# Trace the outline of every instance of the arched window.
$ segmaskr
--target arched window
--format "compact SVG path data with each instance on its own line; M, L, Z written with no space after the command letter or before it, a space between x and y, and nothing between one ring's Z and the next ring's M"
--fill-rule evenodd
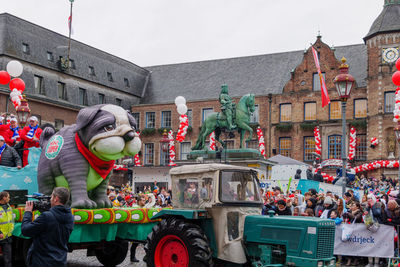
M342 159L341 158L341 140L342 136L340 135L330 135L332 136L328 136L328 158Z

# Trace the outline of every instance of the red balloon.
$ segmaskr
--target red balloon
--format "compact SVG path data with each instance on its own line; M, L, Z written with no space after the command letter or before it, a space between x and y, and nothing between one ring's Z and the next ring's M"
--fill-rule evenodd
M23 80L19 78L15 78L11 80L9 85L10 89L11 90L15 89L14 88L18 90L22 93L25 89L25 84Z
M400 57L396 62L396 66L397 70L399 70L400 72Z
M400 86L400 71L396 71L392 76L392 80L393 82L396 86Z
M0 84L3 84L4 85L9 83L11 78L7 71L0 71Z

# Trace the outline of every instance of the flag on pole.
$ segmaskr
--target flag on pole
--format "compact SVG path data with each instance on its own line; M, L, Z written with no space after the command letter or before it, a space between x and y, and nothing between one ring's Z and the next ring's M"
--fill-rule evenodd
M321 72L318 56L317 52L313 46L311 46L315 64L317 69L320 80L321 88L322 106L323 107L324 107L330 103L330 101L328 93L325 82L323 76Z
M72 13L68 18L68 28L70 32L71 36L73 34L72 21Z

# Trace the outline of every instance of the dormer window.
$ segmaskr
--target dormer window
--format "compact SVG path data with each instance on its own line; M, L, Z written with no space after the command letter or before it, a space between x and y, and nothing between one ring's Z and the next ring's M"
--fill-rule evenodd
M95 76L95 71L93 66L89 66L89 74L93 76Z
M113 82L113 80L112 73L108 72L107 71L107 75L108 81Z
M130 84L128 78L124 78L124 81L125 87L130 87Z
M28 54L30 54L30 51L29 44L25 43L22 44L22 49L23 53Z

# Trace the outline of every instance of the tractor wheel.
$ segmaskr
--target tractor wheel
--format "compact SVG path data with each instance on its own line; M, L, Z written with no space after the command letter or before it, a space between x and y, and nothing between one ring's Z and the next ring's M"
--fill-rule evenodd
M96 257L99 261L102 264L107 267L110 267L115 266L121 263L125 260L128 250L128 241L122 240L115 240L117 241L106 242L104 245L103 249L96 249L95 251Z
M158 225L154 226L152 232L148 235L146 244L144 248L146 253L144 260L147 264L148 267L164 267L171 266L194 267L204 267L212 265L212 255L207 238L200 227L192 223L176 218L169 218L169 219L161 221Z

